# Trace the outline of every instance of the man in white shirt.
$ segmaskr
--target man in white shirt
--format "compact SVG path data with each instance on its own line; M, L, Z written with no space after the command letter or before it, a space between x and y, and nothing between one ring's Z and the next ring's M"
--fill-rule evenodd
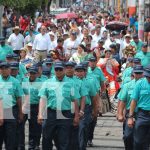
M77 32L73 31L71 31L70 34L70 38L69 38L66 40L65 41L63 46L65 51L65 55L68 60L69 60L69 59L77 50L78 46L80 43L80 42L77 38Z
M95 43L99 43L98 42L101 38L101 25L96 25L95 28L95 34L93 36L93 41L95 41Z
M8 43L12 48L14 52L14 53L19 54L20 50L24 45L24 38L22 34L18 32L20 32L20 30L19 26L16 26L14 29L14 33L11 34L8 39Z
M33 43L33 48L35 57L35 61L37 62L41 61L47 57L47 53L50 51L51 47L51 41L49 35L45 32L47 32L47 30L45 26L42 26L41 29L41 33L37 35L36 35L35 39Z
M55 38L55 34L53 32L49 32L49 34L51 42L51 49L49 50L54 50L57 46L57 40Z

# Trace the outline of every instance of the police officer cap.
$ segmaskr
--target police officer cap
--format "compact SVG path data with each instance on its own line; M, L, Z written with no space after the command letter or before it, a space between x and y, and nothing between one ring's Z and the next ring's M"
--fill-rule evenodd
M117 44L113 43L108 47L115 49L116 49L116 45Z
M139 58L134 58L133 61L135 63L140 63L141 61L141 59Z
M42 67L43 62L42 64L42 62L38 62L38 63L32 65L35 67Z
M105 40L102 39L98 40L98 43L104 43L104 41Z
M65 66L68 66L75 67L76 64L74 63L75 62L69 61L65 63Z
M7 53L6 58L13 58L13 54L8 54Z
M149 65L145 67L144 70L144 76L149 77L150 77L150 65Z
M10 64L6 62L1 62L0 64L0 68L5 67L5 68L9 68L10 66Z
M52 64L53 62L52 58L48 58L45 60L45 64Z
M84 66L81 64L79 64L75 66L75 70L86 70Z
M133 58L130 57L126 60L129 62L133 62Z
M83 65L83 66L86 70L88 67L89 61L84 61L79 64Z
M143 43L142 47L148 47L148 45L145 41L145 43Z
M136 34L134 34L133 37L133 39L138 39L138 35Z
M5 41L5 37L0 37L0 42Z
M57 61L54 65L54 68L64 68L64 63L60 61L58 63Z
M141 65L137 65L133 67L133 73L143 73L144 69L143 71L143 66Z
M12 54L14 59L18 59L19 57L19 55L14 53L15 54Z
M42 69L42 74L45 75L50 75L50 71L49 68L44 66Z
M50 52L48 55L47 53L47 58L52 58Z
M97 61L96 57L91 57L90 56L89 61Z
M13 69L19 69L19 63L17 62L11 62L10 64L10 68Z
M33 66L29 68L28 71L30 73L38 73L38 70L36 66Z

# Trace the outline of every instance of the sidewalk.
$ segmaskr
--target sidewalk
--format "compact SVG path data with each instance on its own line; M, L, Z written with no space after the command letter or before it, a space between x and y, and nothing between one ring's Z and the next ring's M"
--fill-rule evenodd
M118 122L117 121L114 115L110 113L106 113L108 114L103 115L103 117L98 118L98 122L95 130L94 139L93 141L94 147L88 148L88 150L124 150L124 147L122 137L122 124Z

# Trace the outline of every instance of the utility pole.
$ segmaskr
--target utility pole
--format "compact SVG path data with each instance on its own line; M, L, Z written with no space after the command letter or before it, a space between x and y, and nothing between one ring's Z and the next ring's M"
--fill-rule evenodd
M0 37L2 37L2 17L3 11L3 7L4 6L0 5Z
M139 6L138 19L139 24L138 31L138 35L141 40L144 41L144 15L145 13L144 8L145 0L139 0Z

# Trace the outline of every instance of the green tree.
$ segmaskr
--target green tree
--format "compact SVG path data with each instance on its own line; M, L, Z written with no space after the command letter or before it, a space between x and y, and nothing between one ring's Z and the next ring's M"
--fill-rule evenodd
M8 6L9 7L14 9L19 13L27 14L33 16L35 12L39 7L40 9L40 0L0 0L0 5Z

